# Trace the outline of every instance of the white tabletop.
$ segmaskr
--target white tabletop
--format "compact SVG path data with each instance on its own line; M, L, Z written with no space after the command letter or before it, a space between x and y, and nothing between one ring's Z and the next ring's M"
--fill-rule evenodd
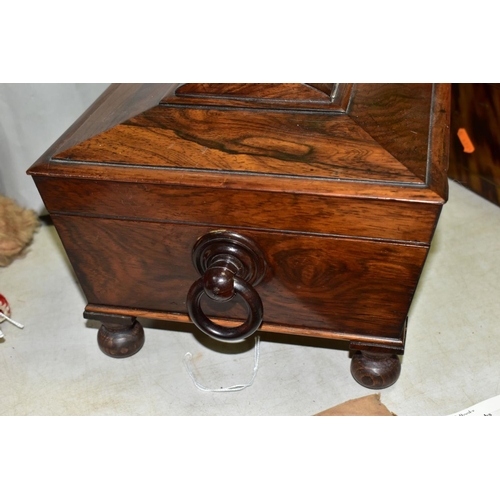
M113 359L100 352L96 340L98 323L85 320L82 315L86 302L53 226L43 224L25 257L0 270L0 292L11 302L12 318L25 325L23 330L5 322L0 324L5 336L0 341L0 415L312 415L348 400L374 393L357 384L350 374L350 360L346 344L334 349L337 344L302 338L262 334L258 372L252 385L239 392L203 392L196 388L183 363L185 352L191 352L194 374L201 385L215 389L251 382L254 365L254 340L250 339L243 344L227 345L210 340L187 325L145 323L146 342L141 351L128 359ZM396 385L381 391L381 401L397 415L448 415L500 394L500 208L451 181L449 202L445 205L410 313L405 355L402 359L402 373Z

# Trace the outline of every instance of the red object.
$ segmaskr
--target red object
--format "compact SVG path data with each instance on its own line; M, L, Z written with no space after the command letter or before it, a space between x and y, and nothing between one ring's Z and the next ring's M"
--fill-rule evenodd
M11 316L11 311L10 306L7 300L4 296L0 294L0 312L9 317ZM5 320L5 319L0 317L0 322Z

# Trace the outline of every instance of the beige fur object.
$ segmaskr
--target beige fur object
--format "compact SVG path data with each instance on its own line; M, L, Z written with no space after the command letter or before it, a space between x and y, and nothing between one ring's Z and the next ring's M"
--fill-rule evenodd
M0 266L4 267L8 265L16 258L23 255L23 251L31 242L34 234L40 224L38 217L34 211L20 207L11 199L6 197L0 196Z

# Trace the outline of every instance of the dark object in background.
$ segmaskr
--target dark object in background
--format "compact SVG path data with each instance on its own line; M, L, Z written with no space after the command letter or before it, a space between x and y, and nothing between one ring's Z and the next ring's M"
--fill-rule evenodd
M476 83L458 83L452 85L452 102L451 135L449 177L459 182L484 198L500 206L500 84ZM464 129L475 150L469 153L464 151L464 144L458 135L459 129Z

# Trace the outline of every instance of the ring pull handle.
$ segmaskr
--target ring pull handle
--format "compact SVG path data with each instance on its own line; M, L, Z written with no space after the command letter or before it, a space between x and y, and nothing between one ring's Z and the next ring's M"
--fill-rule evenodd
M261 281L265 274L266 266L262 252L252 240L239 234L226 231L215 231L207 234L198 240L192 251L193 263L201 276L191 287L187 296L187 307L189 316L195 325L206 334L215 339L232 342L242 340L252 335L259 327L263 318L263 306L261 298L254 287ZM201 300L204 294L216 302L228 302L238 294L243 298L248 314L247 318L241 325L233 327L223 327L213 322L206 316L201 307Z

